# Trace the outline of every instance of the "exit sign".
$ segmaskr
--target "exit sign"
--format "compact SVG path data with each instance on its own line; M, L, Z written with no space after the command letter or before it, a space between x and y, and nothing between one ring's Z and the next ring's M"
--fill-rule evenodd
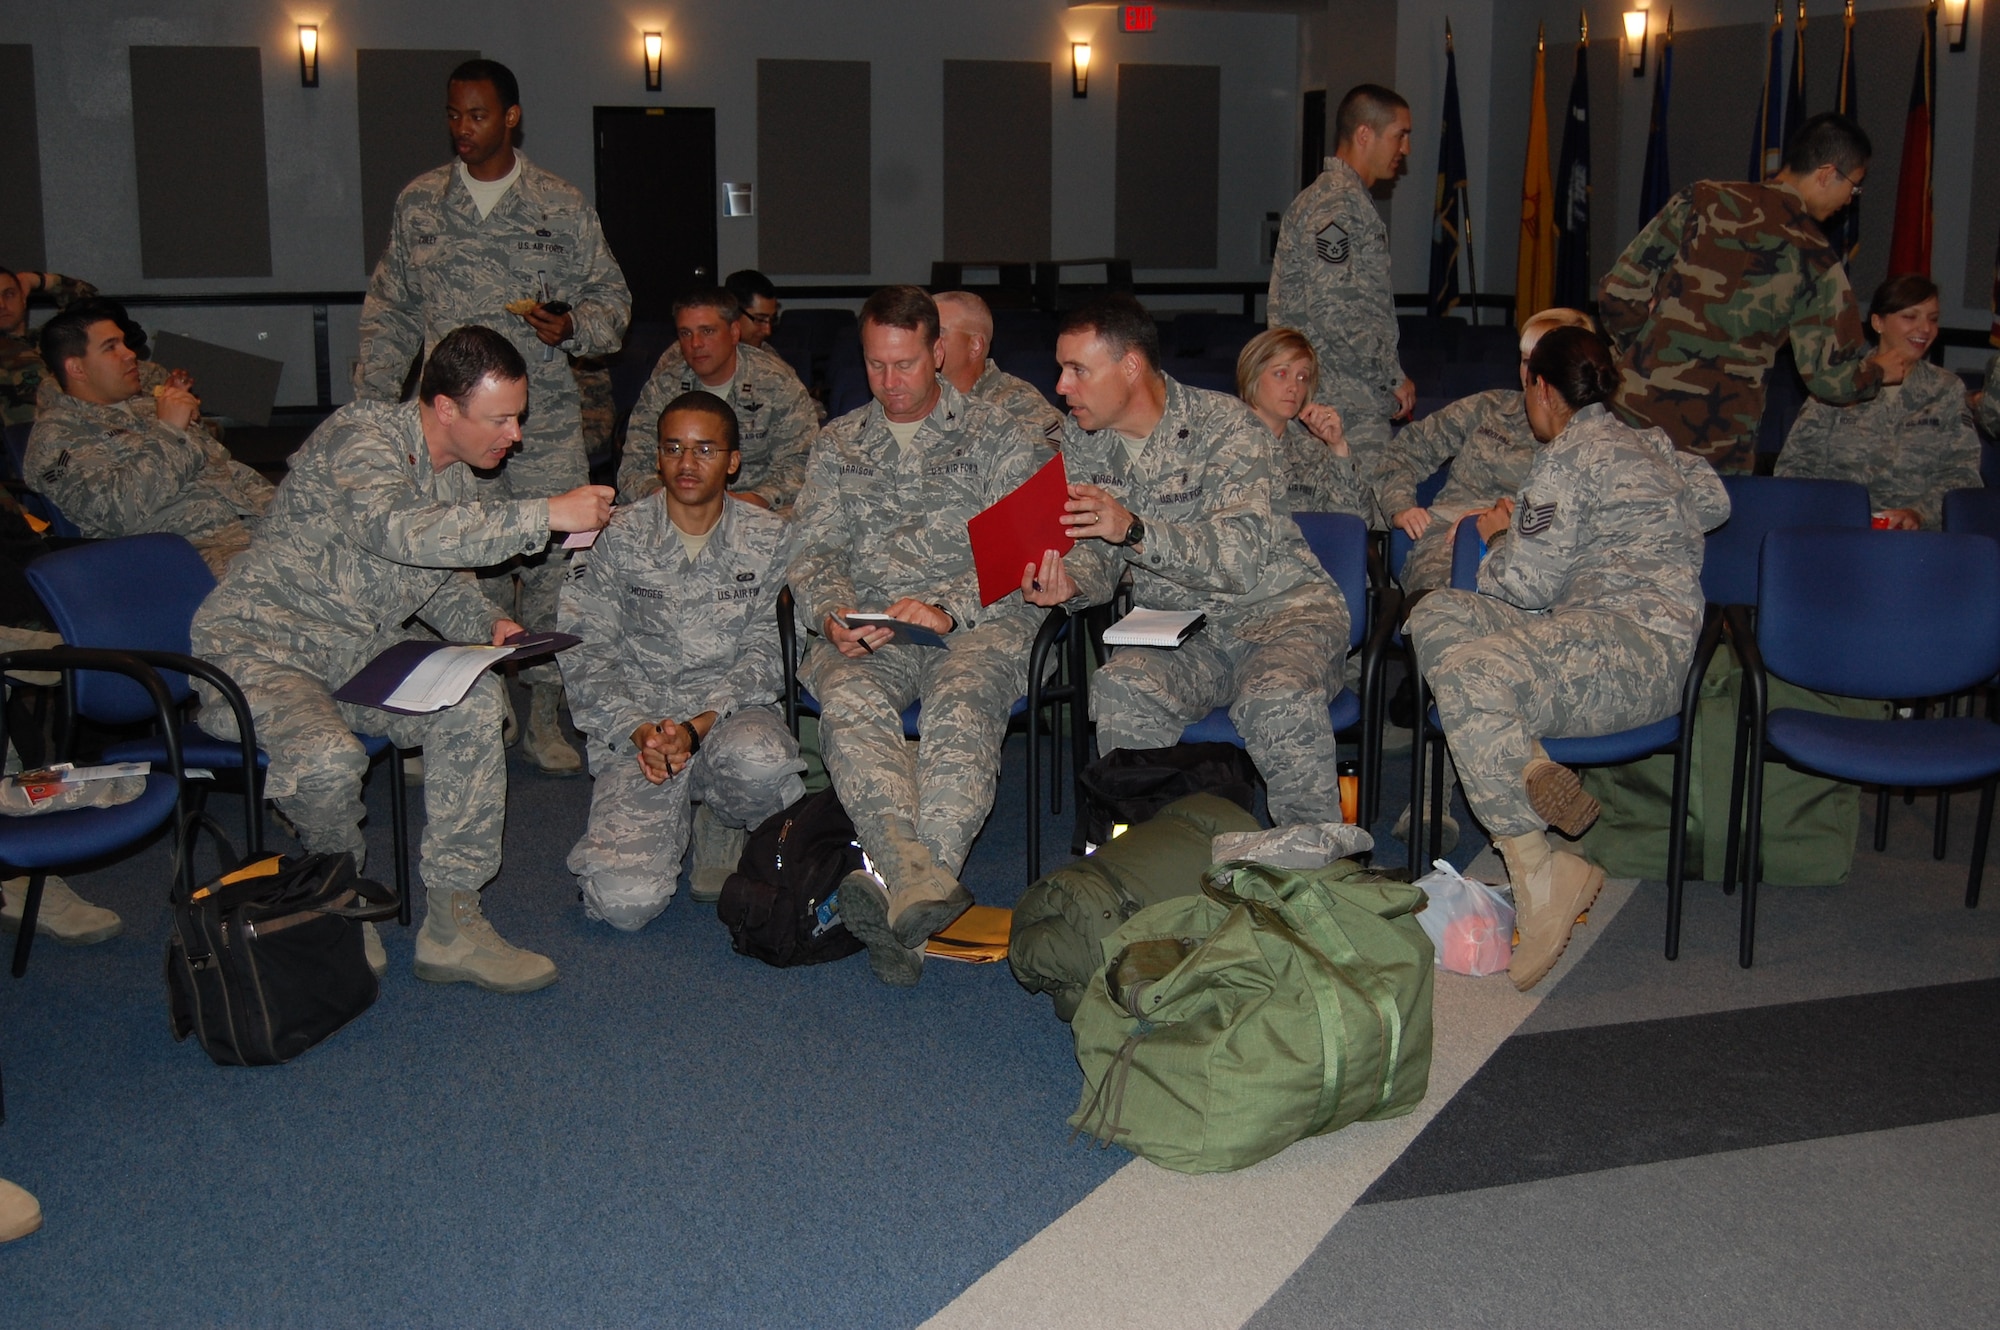
M1141 33L1153 31L1155 26L1155 7L1151 5L1121 5L1121 30L1128 33Z

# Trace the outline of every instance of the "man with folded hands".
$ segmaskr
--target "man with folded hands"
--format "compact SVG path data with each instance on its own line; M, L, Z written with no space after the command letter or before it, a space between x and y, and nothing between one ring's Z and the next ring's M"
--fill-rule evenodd
M1341 685L1349 631L1347 600L1306 546L1284 505L1270 431L1234 396L1184 386L1160 372L1157 324L1131 296L1109 294L1066 314L1058 334L1059 388L1071 408L1062 450L1071 483L1063 523L1078 542L1066 557L1050 552L1024 575L1022 593L1034 605L1081 607L1105 602L1129 570L1135 604L1146 608L1201 611L1207 624L1177 648L1119 647L1091 681L1092 705L1101 750L1164 747L1178 742L1185 727L1225 705L1266 785L1274 823L1340 822L1335 741L1328 706Z
M230 674L247 697L259 746L270 757L264 791L291 820L308 852L349 852L363 864L361 785L369 760L355 732L388 736L399 748L423 747L428 766L420 864L428 911L415 945L415 974L433 982L469 982L499 992L528 992L558 978L549 958L507 944L483 917L480 892L498 871L506 796L500 678L487 671L457 705L415 716L334 701L332 694L381 651L400 641L426 636L414 618L447 639L499 645L522 629L484 594L470 570L546 547L551 533L596 530L609 519L610 487L584 485L547 498L499 499L472 472L504 463L528 406L528 367L508 338L477 324L449 332L430 352L415 402L354 402L331 415L300 448L254 540L198 610L192 625L192 650ZM201 724L212 735L236 738L235 716L220 699L205 693ZM387 961L370 929L370 959L380 973Z
M804 624L815 634L800 675L822 707L820 737L827 770L873 868L844 878L838 893L843 921L868 948L872 969L885 982L909 986L920 979L925 942L973 904L957 875L992 802L1010 709L1026 690L1028 652L1040 616L1013 594L983 607L966 522L1026 480L1047 455L1046 446L1001 407L966 395L939 377L942 353L938 307L919 287L895 286L876 291L861 311L860 338L873 401L824 427L815 443L796 513L796 550L788 577ZM943 647L917 645L887 626L848 627L845 614L877 610L943 638ZM913 745L904 739L901 712L921 699L922 739Z
M588 827L568 856L589 916L625 931L636 931L665 909L676 887L692 821L694 852L691 893L695 901L714 901L742 853L748 829L785 808L804 793L798 746L774 705L783 682L774 603L787 569L789 525L758 505L728 501L727 486L742 464L737 415L721 397L697 389L674 398L656 421L658 491L619 511L593 548L576 556L562 594L560 625L584 640L560 659L574 719L588 739L587 752L595 782Z

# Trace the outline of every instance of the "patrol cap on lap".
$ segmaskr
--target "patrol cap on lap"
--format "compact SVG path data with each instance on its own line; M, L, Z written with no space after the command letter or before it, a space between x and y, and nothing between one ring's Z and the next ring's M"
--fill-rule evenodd
M507 338L483 325L467 325L453 330L440 340L425 362L419 386L419 399L427 404L442 395L462 404L475 388L488 377L509 381L524 381L527 377L527 366L519 352Z

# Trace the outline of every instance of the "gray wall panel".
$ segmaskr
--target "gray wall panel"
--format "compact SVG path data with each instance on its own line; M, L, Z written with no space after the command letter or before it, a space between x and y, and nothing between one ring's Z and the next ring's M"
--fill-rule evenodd
M477 50L357 49L356 53L364 273L371 271L387 245L394 201L403 187L422 172L453 160L444 114L447 76L454 67L479 55Z
M1217 264L1221 69L1215 65L1118 64L1115 239L1118 253L1139 268L1213 269Z
M0 45L0 124L8 127L0 137L0 182L4 182L5 204L0 207L0 263L17 270L45 269L46 261L35 94L33 48L28 45Z
M950 260L1037 260L1051 258L1051 107L1053 68L1049 62L948 60L944 62L943 257Z
M1963 295L1963 303L1973 309L1993 307L1997 244L2000 244L2000 170L1993 169L1993 154L2000 143L2000 3L1986 0L1979 44L1981 65L1978 75L1977 120L1972 139L1983 152L1987 169L1973 172ZM1940 271L1938 275L1949 306L1950 275ZM1941 218L1938 223L1940 229L1949 223Z
M130 47L133 139L138 190L142 270L147 278L266 277L272 272L260 48L191 46L163 47Z
M771 274L857 275L871 272L871 64L865 61L757 60L758 249L761 269Z

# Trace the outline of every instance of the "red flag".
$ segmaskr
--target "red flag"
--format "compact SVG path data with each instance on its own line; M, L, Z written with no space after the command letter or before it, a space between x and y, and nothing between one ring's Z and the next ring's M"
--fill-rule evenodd
M1890 275L1909 273L1930 275L1933 225L1932 204L1933 93L1935 78L1936 2L1927 8L1905 128L1888 267Z

